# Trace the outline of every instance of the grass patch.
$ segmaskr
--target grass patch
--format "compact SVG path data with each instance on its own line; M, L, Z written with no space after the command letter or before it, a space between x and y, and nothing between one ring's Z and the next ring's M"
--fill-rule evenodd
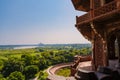
M66 77L70 76L70 68L63 68L59 70L55 73L58 75Z
M39 76L38 80L46 80L47 76L48 78L48 73L45 71L41 71L39 72Z

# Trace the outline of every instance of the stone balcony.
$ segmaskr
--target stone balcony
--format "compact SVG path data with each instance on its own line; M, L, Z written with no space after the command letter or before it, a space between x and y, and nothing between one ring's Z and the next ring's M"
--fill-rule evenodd
M105 4L105 5L95 9L91 10L85 14L81 16L78 17L77 15L76 20L76 25L80 25L88 23L92 21L97 21L101 19L102 20L108 19L109 18L114 15L119 14L120 16L120 2L118 1L113 1L107 4Z

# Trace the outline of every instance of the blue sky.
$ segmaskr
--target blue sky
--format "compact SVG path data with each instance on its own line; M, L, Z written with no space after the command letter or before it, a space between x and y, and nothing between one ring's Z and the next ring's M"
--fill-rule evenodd
M75 22L75 16L78 15L78 16L83 14L83 12L77 11L76 12L71 2L71 0L0 0L0 44L30 44L45 43L49 44L58 43L58 44L63 43L88 43L88 41L82 37L75 27L74 28Z

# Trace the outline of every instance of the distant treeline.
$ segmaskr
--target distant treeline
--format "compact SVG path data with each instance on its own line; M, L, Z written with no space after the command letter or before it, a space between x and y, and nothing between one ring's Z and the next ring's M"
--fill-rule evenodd
M21 47L34 46L38 46L36 45L0 45L0 49L14 49L16 47Z
M0 45L0 49L13 49L17 47L27 47L31 46L42 47L51 47L55 48L53 47L57 48L55 47L62 48L68 47L75 48L79 49L80 47L80 49L83 48L87 47L90 48L91 46L91 44L87 43L89 44L45 44L39 43L41 44L37 44L23 45Z

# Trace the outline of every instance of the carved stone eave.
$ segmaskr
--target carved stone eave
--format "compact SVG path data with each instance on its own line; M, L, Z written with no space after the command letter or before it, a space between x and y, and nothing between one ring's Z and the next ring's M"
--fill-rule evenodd
M78 10L82 11L87 12L90 10L90 0L71 0L75 9Z
M80 26L76 25L77 30L82 34L85 38L86 39L91 42L92 39L91 28L89 25L85 26L87 25L82 25ZM87 28L88 28L88 29L87 30Z

